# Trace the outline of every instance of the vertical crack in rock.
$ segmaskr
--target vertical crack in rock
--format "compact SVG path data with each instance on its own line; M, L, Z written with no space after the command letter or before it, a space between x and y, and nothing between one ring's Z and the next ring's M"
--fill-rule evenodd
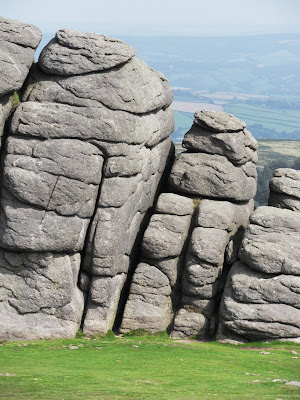
M93 223L97 213L97 205L99 201L101 193L101 189L103 184L103 180L104 172L106 167L107 159L104 158L104 162L103 162L101 175L102 179L98 187L98 191L97 195L94 209L93 214L90 220L87 232L83 249L81 255L81 262L80 269L78 277L78 286L83 293L84 297L84 309L82 315L80 328L81 326L82 330L87 311L88 298L91 286L91 274L83 270L83 259L87 263L86 259L87 255L87 247L89 246L89 242L88 237L92 236L91 242L94 243L95 233L97 229L97 224L92 234L91 229L92 231ZM87 259L91 262L90 258Z

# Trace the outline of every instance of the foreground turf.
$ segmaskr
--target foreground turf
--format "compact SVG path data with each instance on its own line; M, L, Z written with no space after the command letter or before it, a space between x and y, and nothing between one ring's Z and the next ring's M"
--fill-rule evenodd
M300 387L287 385L285 381L300 381L300 345L289 343L260 343L237 346L213 342L207 343L188 341L175 342L166 338L136 336L98 339L53 340L34 342L22 342L0 343L0 399L37 399L41 400L56 399L73 400L82 399L89 400L94 399L157 400L169 399L176 400L203 399L249 399L253 400L270 399L300 399Z

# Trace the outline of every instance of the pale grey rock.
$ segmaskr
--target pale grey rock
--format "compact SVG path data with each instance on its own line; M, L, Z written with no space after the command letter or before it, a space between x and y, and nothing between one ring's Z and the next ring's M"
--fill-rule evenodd
M171 334L171 337L176 338L182 338L192 336L197 336L198 339L203 339L207 337L207 333L209 326L208 320L203 314L195 312L190 311L183 308L178 313L175 318L174 323L174 328Z
M244 122L240 120L232 114L230 114L223 112L213 111L207 110L203 110L195 113L195 123L201 127L205 128L211 131L218 132L237 132L242 130L247 126Z
M63 337L68 338L74 337L79 327L83 310L83 296L77 287L77 282L80 263L80 254L71 255L48 253L19 253L0 250L0 311L1 317L0 340L31 340Z
M103 159L99 150L93 145L76 140L60 139L41 141L36 139L29 140L11 137L7 141L7 153L4 160L4 184L15 197L27 204L50 211L54 211L62 215L77 215L83 218L91 217L93 213L97 196L102 171Z
M242 263L240 262L234 266L234 271L231 276L231 285L234 295L234 299L241 303L270 304L285 304L300 309L300 276L287 275L279 274L281 275L267 274L252 270Z
M4 41L17 44L24 47L29 47L35 49L39 44L42 36L41 32L39 28L31 24L27 24L16 20L0 17L0 37L1 41Z
M190 296L183 294L181 301L182 305L188 309L195 310L204 315L210 321L215 313L216 309L216 304L215 299L201 299L198 297L194 296Z
M143 256L152 259L159 259L169 257L175 257L180 255L185 240L186 240L189 228L190 216L181 216L165 214L154 214L151 218L143 239L141 246Z
M272 207L263 206L256 209L252 214L250 218L250 224L245 233L239 253L239 258L251 268L263 272L272 274L277 273L300 275L300 243L299 239L300 231L300 214L289 210Z
M113 68L118 65L125 63L135 55L135 49L129 45L117 39L94 33L84 33L77 31L66 29L62 29L57 32L55 38L51 40L41 53L39 59L39 64L42 70L49 74L66 75L76 75Z
M172 319L172 308L170 296L171 290L168 279L166 275L153 266L142 263L138 265L134 274L130 290L130 294L125 309L120 332L123 333L136 329L145 329L151 332L154 332L166 330Z
M88 227L89 220L80 218L76 216L68 217L59 215L52 211L47 211L27 205L22 202L3 189L0 202L1 206L0 215L1 226L0 235L0 247L11 250L18 251L30 251L41 252L45 251L66 252L77 252L83 249L86 231Z
M55 75L48 76L37 71L34 77L32 78L35 83L31 84L25 94L25 99L32 101L47 102L65 103L70 105L92 107L103 105L113 110L119 110L137 114L142 114L162 109L166 109L172 102L173 98L171 89L166 78L158 72L152 69L144 62L134 56L130 61L123 65L110 70L92 73L80 76L72 76L66 77Z
M194 123L190 130L185 134L182 145L185 148L191 151L198 152L202 152L212 154L216 154L224 156L234 164L238 165L243 164L249 161L256 163L258 159L257 152L257 142L248 130L241 130L237 132L213 132L207 129L202 128L197 125L197 123Z
M208 263L215 266L223 264L224 256L225 249L229 241L230 236L228 232L220 229L196 227L193 231L190 242L189 246L189 250L191 254L197 257L198 259Z
M190 226L192 216L194 209L192 200L169 193L162 193L159 198L155 210L145 231L141 246L141 261L134 273L129 295L126 305L121 327L121 332L127 332L134 329L145 329L153 332L167 329L172 319L174 304L177 300L178 279L180 279L184 255L183 249L184 249ZM180 200L183 199L183 209L180 209ZM169 209L171 213L166 213Z
M157 200L156 209L158 213L174 215L182 216L185 215L192 215L194 208L194 204L192 199L172 193L162 193Z
M9 94L0 98L0 149L2 145L2 138L5 126L6 121L12 111L13 107L13 100L14 96Z
M205 199L200 201L197 212L197 225L204 228L210 228L221 229L230 232L234 232L241 226L246 227L248 223L250 215L254 209L254 203L253 199L243 204L235 204L228 201L220 201Z
M41 103L33 101L26 101L19 106L13 117L10 131L14 134L50 139L61 138L104 141L103 143L99 142L99 146L105 148L106 141L112 147L113 143L130 144L143 144L151 138L152 146L166 138L173 130L173 113L170 109L158 111L150 114L139 116L123 111L113 111L101 105L75 107L67 104L45 103Z
M268 204L271 206L282 208L286 208L295 211L300 211L300 171L286 168L282 168L274 170L274 176L271 180L269 185L270 187L270 192Z
M0 64L1 68L0 87L0 97L13 92L21 88L27 76L34 59L34 52L40 41L42 36L40 30L33 25L27 24L17 21L0 17Z
M226 284L226 288L223 297L220 310L221 322L219 329L219 338L222 339L223 332L227 330L227 336L236 335L249 340L262 340L284 338L296 338L300 337L300 311L299 307L300 303L299 277L295 277L284 275L266 274L252 270L238 261L232 268Z
M253 200L244 203L238 204L231 203L227 201L219 201L204 199L199 201L199 203L194 224L194 228L189 241L189 247L186 255L185 266L182 282L182 295L181 304L188 308L195 309L204 314L209 322L209 326L206 330L207 335L213 335L216 329L217 319L216 299L220 294L223 288L227 270L223 268L224 262L230 265L235 261L237 254L237 249L242 231L247 226L250 214L253 209Z
M235 166L223 156L215 155L211 155L203 153L184 153L178 155L171 172L169 180L170 184L178 191L194 195L220 199L227 199L235 201L247 201L253 198L256 192L256 168L254 163L249 162L241 166Z
M113 327L114 322L118 307L120 295L122 289L126 278L126 274L119 274L113 277L93 277L91 281L91 285L90 289L86 315L84 321L83 328L83 332L88 335L92 335L101 333L105 333Z

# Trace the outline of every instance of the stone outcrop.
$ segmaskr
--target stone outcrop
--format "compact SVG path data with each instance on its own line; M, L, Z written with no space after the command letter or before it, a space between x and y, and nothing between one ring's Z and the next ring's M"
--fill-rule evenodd
M140 263L134 275L121 327L121 333L134 329L146 329L151 331L170 330L173 337L183 337L191 334L206 338L215 331L218 300L224 285L224 275L236 258L238 243L241 232L247 224L254 205L252 199L255 193L256 183L256 142L245 128L245 124L228 113L200 112L195 114L195 121L193 127L185 136L183 144L188 150L177 157L171 171L169 181L170 185L169 189L177 193L163 193L159 198L154 213L142 240Z
M239 253L239 260L231 269L222 300L220 312L221 322L219 326L218 338L222 340L227 339L246 340L291 339L300 337L300 213L291 210L265 206L257 208L250 218L250 224L245 233Z
M269 185L270 187L270 193L268 203L271 207L272 206L289 209L295 211L300 211L300 171L286 168L282 168L274 170L274 176L271 180Z
M5 122L11 112L13 105L13 93L22 87L27 76L34 59L35 50L39 44L42 36L40 31L36 26L5 18L0 17L0 68L1 72L0 81L0 140L2 136Z
M93 334L107 332L114 324L127 274L134 259L140 231L143 227L147 211L152 205L172 148L169 135L173 130L173 112L168 108L172 100L172 94L166 79L134 56L135 50L123 42L100 35L61 30L42 52L38 64L33 68L24 91L23 101L14 113L4 155L3 183L0 200L1 206L0 217L1 221L0 244L1 251L0 278L1 282L0 311L1 318L0 337L9 339L51 337L73 337L81 323L86 298L83 326L84 333Z
M105 333L110 329L124 333L138 328L154 332L167 330L173 337L197 336L203 340L217 336L221 340L254 340L277 339L300 340L300 172L286 168L276 170L270 184L269 206L260 207L253 212L256 187L257 144L244 123L231 114L208 111L196 111L193 125L184 137L183 146L186 150L173 162L174 149L169 136L173 131L172 92L165 77L137 58L131 46L119 40L102 35L61 29L41 52L38 63L32 66L35 50L42 36L37 27L0 17L0 137L5 127L1 152L0 217L0 340L27 340L45 338L74 337L79 327L88 335ZM15 90L22 94L22 101L14 111L13 97Z

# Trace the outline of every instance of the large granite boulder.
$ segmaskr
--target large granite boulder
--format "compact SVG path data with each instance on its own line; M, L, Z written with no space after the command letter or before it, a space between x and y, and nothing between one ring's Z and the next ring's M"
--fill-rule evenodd
M173 131L173 114L169 107L172 100L172 94L166 79L134 56L135 50L119 40L100 35L61 30L42 52L38 65L33 68L24 91L23 101L14 114L4 155L3 185L0 198L1 209L0 214L1 223L0 246L5 255L12 253L19 257L10 257L10 273L1 275L1 286L5 293L5 300L0 299L0 315L5 312L6 318L0 334L1 339L73 336L80 325L83 312L83 298L86 299L83 327L85 333L92 334L103 333L112 328L120 305L120 297L137 249L147 212L154 202L157 190L172 150L169 134ZM27 327L22 337L19 331L19 323ZM14 277L21 289L17 294L13 283ZM39 261L35 261L34 254L39 254ZM29 287L36 288L31 296ZM45 277L39 282L39 274ZM5 272L5 261L1 266ZM69 264L72 268L72 281ZM82 292L77 288L78 282Z
M274 170L274 176L271 180L269 185L270 187L270 193L268 203L269 205L281 208L285 208L296 211L300 211L300 171L287 168L282 168Z
M13 105L13 93L22 87L27 76L30 68L34 60L34 54L36 49L40 42L42 35L40 30L35 25L27 24L14 20L0 17L0 68L1 72L0 79L0 140L3 133L4 124L12 109Z
M289 210L265 206L257 208L250 218L250 224L246 231L239 253L240 261L233 265L227 282L221 305L220 314L221 322L219 328L218 337L221 341L225 339L252 340L283 339L300 339L300 213Z

